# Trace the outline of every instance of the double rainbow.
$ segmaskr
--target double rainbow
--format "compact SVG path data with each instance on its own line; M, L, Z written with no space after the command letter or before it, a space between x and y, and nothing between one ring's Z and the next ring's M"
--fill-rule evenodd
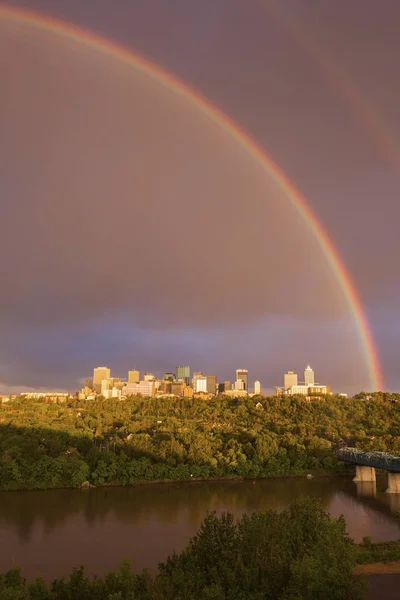
M229 134L231 138L241 145L276 182L286 194L288 199L301 215L316 239L322 251L331 267L342 290L355 321L369 371L370 381L373 390L383 389L383 379L378 357L369 325L356 289L345 266L322 224L317 219L305 199L288 177L278 166L259 143L255 140L233 120L199 93L186 85L173 75L131 50L77 26L35 13L2 5L0 9L0 19L26 25L42 31L50 32L60 37L71 40L115 59L146 74L163 86L189 102Z

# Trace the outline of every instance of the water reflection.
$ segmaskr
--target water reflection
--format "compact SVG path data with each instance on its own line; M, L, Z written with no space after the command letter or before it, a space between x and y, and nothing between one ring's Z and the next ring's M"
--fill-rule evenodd
M9 492L0 494L0 571L19 563L27 577L39 574L49 578L69 572L73 566L85 564L89 573L101 574L116 567L121 557L129 557L136 571L146 567L153 569L174 550L180 550L195 533L208 511L215 510L219 513L229 511L238 517L244 512L273 508L280 510L290 505L294 499L307 495L320 498L325 508L335 516L342 514L346 517L349 533L358 542L367 534L378 540L400 538L400 523L391 513L400 510L398 496L384 494L385 487L356 484L349 480L324 478L311 480L299 479L252 481L237 481L148 485L128 488L102 488L91 490L57 490L30 492Z
M370 481L372 482L364 481L356 481L358 482L354 482L356 486L357 492L357 496L362 498L363 497L376 497L377 488L376 485L376 481Z

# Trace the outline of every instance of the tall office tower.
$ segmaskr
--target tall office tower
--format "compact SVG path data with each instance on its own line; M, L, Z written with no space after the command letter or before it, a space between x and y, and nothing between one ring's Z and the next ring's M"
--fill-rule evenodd
M206 393L207 391L207 377L203 376L198 376L195 381L196 385L195 390L194 388L195 393L202 392Z
M304 381L305 385L314 385L315 381L314 372L312 368L308 365L305 370L304 373Z
M288 371L288 373L284 374L284 388L287 389L293 386L297 386L298 384L298 376L292 371Z
M101 382L105 379L110 379L110 369L106 367L96 367L98 368L94 368L93 375L93 388L96 392L100 393L101 391Z
M190 385L190 366L178 366L176 369L176 379L179 381L183 381L187 384L185 385Z
M243 381L243 390L248 391L248 370L246 369L237 369L236 372L236 381L241 380ZM240 388L235 388L238 389Z
M195 393L197 391L196 388L196 382L198 378L200 378L204 377L203 373L201 372L193 372L192 382L192 386Z
M217 378L215 375L211 375L206 377L207 383L206 382L207 393L209 393L213 395L216 395L217 391Z
M106 392L110 390L110 380L108 379L103 379L101 383L101 394L106 397Z
M260 381L255 381L254 384L254 394L257 395L261 395L261 386Z
M237 379L235 382L235 390L237 390L244 391L244 383L242 379Z
M224 383L224 391L227 391L232 389L231 382L227 380Z
M129 371L128 372L128 383L139 383L140 379L140 371L136 370L131 370Z

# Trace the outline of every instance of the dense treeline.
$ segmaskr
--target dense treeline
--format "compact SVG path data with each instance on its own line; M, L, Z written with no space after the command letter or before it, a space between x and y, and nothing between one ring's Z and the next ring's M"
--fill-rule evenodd
M78 486L87 481L95 485L110 484L131 484L139 481L220 477L260 477L298 475L306 473L331 473L346 469L335 457L333 450L341 443L400 454L400 416L398 396L383 394L370 397L361 394L353 399L327 397L309 402L300 397L229 399L195 400L130 398L124 401L111 400L78 402L74 400L64 404L54 404L20 398L0 406L0 489L15 489Z
M356 560L356 547L346 533L346 525L343 518L331 519L318 502L303 499L281 513L270 511L245 515L236 523L229 513L218 518L214 513L208 515L197 534L181 554L174 554L161 564L155 578L145 571L137 575L132 572L127 564L123 564L118 572L108 574L102 579L88 580L81 569L74 571L68 580L55 580L48 586L40 579L28 584L16 569L0 576L0 600L219 600L360 600L364 597L365 587L364 578L354 575Z

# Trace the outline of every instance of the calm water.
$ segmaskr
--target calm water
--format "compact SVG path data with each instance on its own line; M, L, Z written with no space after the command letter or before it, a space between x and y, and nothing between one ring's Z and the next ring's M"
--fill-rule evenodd
M19 564L25 576L31 578L39 574L47 579L68 574L74 566L84 564L88 574L102 574L117 567L121 558L128 557L135 571L146 567L152 570L174 550L179 551L196 532L208 510L229 511L238 516L245 512L270 508L284 509L296 498L307 495L320 498L325 508L334 516L345 515L350 535L357 541L368 535L379 541L400 538L400 522L394 515L400 508L400 497L384 494L385 482L379 483L376 491L369 486L362 489L348 479L323 479L309 480L304 479L260 480L254 486L251 481L211 482L149 485L126 488L102 488L90 490L68 490L0 493L0 572Z

